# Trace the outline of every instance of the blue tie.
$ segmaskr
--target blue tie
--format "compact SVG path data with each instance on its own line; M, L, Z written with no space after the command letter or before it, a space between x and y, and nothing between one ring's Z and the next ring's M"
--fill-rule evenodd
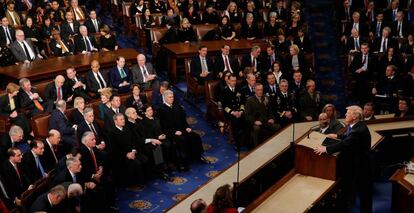
M350 133L352 129L351 126L348 126L346 133L346 135L347 137Z
M46 175L46 174L40 161L38 156L35 157L37 166L41 173L42 177L45 177Z

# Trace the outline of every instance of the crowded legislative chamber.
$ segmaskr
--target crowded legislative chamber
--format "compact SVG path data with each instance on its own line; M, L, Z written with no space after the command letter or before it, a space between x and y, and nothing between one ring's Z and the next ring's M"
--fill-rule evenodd
M413 213L414 208L414 1L410 0L0 0L0 213L162 212L223 213L250 212L279 213L319 212L328 213L340 212Z

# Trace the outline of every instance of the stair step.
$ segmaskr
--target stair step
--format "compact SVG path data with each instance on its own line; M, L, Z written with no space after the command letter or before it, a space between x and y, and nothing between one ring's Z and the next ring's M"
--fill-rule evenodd
M323 48L328 47L328 42L319 42L315 44L315 47L319 48Z
M331 54L327 54L323 53L324 54L318 54L317 56L317 60L325 60L331 58Z
M333 68L328 66L320 66L319 68L318 66L318 71L323 72L328 72L333 71Z
M335 85L335 80L331 79L322 79L324 80L320 80L321 85L328 87L333 87L331 86Z

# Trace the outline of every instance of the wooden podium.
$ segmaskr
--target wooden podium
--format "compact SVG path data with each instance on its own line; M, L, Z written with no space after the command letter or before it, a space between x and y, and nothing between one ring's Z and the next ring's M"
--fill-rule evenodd
M294 145L294 168L283 178L275 184L246 208L244 212L310 212L308 211L322 212L326 211L325 207L320 203L333 203L333 196L329 196L336 184L337 176L337 154L329 155L318 155L314 153L314 148L321 146L323 141L326 139L326 135L316 132L311 132L308 139L308 134L304 135L297 140Z

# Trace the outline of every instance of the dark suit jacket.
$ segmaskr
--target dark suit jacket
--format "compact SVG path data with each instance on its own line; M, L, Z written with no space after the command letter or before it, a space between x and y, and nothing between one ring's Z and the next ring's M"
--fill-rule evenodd
M351 50L355 50L356 48L359 52L360 50L361 44L365 42L365 40L363 38L359 37L359 46L357 49L355 46L355 38L351 36L351 38L350 36L347 40L346 46L346 50L349 52Z
M97 18L98 31L96 31L95 27L91 19L89 19L85 21L84 25L87 27L88 31L89 34L98 33L100 32L100 29L102 25L102 22L98 19Z
M165 104L162 105L158 110L158 116L160 119L162 130L169 138L172 138L176 131L185 131L185 129L189 126L186 120L186 114L184 110L180 104L176 103L174 103L172 107L170 107Z
M114 88L118 90L118 93L125 93L130 91L131 84L132 82L132 75L128 68L125 66L123 69L126 75L124 78L121 78L120 72L117 65L109 72L109 77L111 84L112 88ZM119 85L126 80L130 85L120 87Z
M7 36L3 26L0 26L0 45L6 45L7 43ZM12 41L15 41L15 30L13 28L9 27L8 27L11 38L10 44L14 42Z
M79 141L84 133L88 131L92 131L89 126L85 120L84 120L78 125L77 132L77 133ZM101 129L98 124L97 124L95 120L93 123L92 122L94 128L98 135L95 135L96 139L96 142L99 143L104 140L103 134Z
M20 177L20 179L18 175L12 164L11 164L9 160L7 160L3 162L1 170L2 176L7 186L7 192L8 194L11 198L11 200L14 200L14 198L19 197L20 199L20 195L26 190L29 185L29 182L24 173L21 169L19 164L17 167L19 171Z
M86 42L83 37L80 34L76 36L74 40L75 42L75 48L77 53L81 53L83 51L87 51L87 47L85 42ZM100 49L96 41L94 36L88 36L90 42L92 46L90 51L92 51L92 48Z
M91 92L98 94L98 90L100 89L98 81L95 78L93 71L90 71L86 73L85 78L85 83L88 91ZM106 72L99 71L101 74L108 88L110 86L108 78ZM103 88L103 85L102 86Z
M69 52L67 52L63 53L63 50L62 45L61 45L54 39L52 39L50 43L50 47L53 54L53 55L58 56L64 56L73 55L75 51L75 47L71 40L68 40L62 39L62 41L65 45Z
M50 204L47 195L48 197L48 191L37 198L33 203L30 209L30 212L45 212L52 213L54 212L51 204Z
M250 26L246 25L248 24L243 23L241 29L241 36L244 38L252 38L254 37L256 39L263 37L262 36L257 24L257 23L252 22L254 23Z
M66 20L62 22L60 30L61 30L61 37L65 39L69 39L70 36L74 36L78 34L79 34L79 30L80 24L78 21L74 20L73 23L73 31L72 28L71 29L70 25Z
M48 84L45 89L44 96L46 102L53 103L56 101L57 97L57 90L54 82L52 82ZM68 92L67 88L63 85L61 88L61 92L62 92L61 96L63 100L67 100L68 98Z
M240 88L236 86L234 90L234 92L233 93L227 85L223 90L220 95L220 100L222 100L222 106L225 112L229 114L233 111L244 111L245 107L245 98L242 94Z
M229 57L228 55L229 65L233 72L233 74L234 72L237 76L240 70L241 70L239 62L237 58L233 56L229 55ZM220 55L217 55L214 66L216 72L222 72L226 70L225 62L224 62L222 54L218 54Z
M12 111L10 108L10 101L8 96L7 94L0 97L0 115L9 117L12 112L18 110L20 108L19 105L18 97L17 96L13 97L15 104L15 109Z
M22 170L27 178L28 178L30 184L32 184L41 178L42 178L42 176L40 170L37 166L36 161L32 152L30 150L23 155L22 163L21 164ZM43 162L42 165L43 167Z
M200 77L202 70L201 60L199 56L194 56L191 63L191 75L194 77L199 81L203 82L205 80L212 80L216 74L214 68L214 66L210 58L208 57L206 57L206 61L207 67L209 74L205 77Z
M310 52L312 49L311 41L310 41L309 37L305 35L303 39L303 42L297 35L294 39L294 44L298 45L298 46L300 50L301 51L306 52Z
M268 98L269 97L263 96L263 100L261 103L259 100L256 96L251 96L251 97L247 99L245 109L245 115L247 120L249 121L250 125L253 125L255 121L260 121L266 124L268 120L274 118L274 116L271 111L270 106L270 102Z
M251 91L250 87L247 85L246 85L241 88L241 92L244 97L245 101L246 100L250 97L254 95L255 95L254 91Z
M104 112L104 130L107 131L108 131L115 127L114 120L113 122L113 117L115 114L115 113L112 108L106 108ZM120 106L119 111L119 112L124 114L126 109L125 106Z
M300 113L300 118L302 121L306 121L305 117L307 116L311 116L314 121L318 119L319 111L319 104L320 103L316 102L316 94L314 93L312 98L310 94L311 93L306 92L300 97L299 102L298 110Z
M381 49L382 41L382 37L383 36L379 37L374 40L373 51L378 51L378 53ZM386 53L388 48L392 47L396 47L396 45L398 45L394 39L389 37L387 40L386 45L385 43L386 47L386 49L382 51L385 53Z
M37 114L41 112L36 108L34 103L32 99L30 99L29 95L22 89L20 89L19 92L18 96L19 98L19 104L21 108L25 109L30 110L30 115L32 116ZM34 88L32 88L31 91L33 93L37 93L36 89ZM38 101L42 104L44 104L43 99L41 102L40 100Z
M39 156L42 163L42 165L44 169L47 173L54 169L59 160L61 156L58 152L55 152L56 160L52 152L52 150L46 140L42 140L44 145L44 151L43 155Z
M92 99L86 94L87 89L84 77L79 76L77 75L76 77L78 81L80 81L85 84L85 88L81 87L79 87L75 89L73 89L74 84L75 86L75 81L74 79L70 79L66 77L65 78L64 86L66 87L69 98L72 94L73 95L73 99L77 97L82 97L86 100Z
M121 163L126 161L126 154L134 149L139 151L139 147L138 144L133 141L134 137L133 133L132 132L129 128L125 126L122 131L115 127L110 131L109 142L111 148L112 146L114 165L119 165L119 166L123 165Z
M241 64L241 68L244 69L246 67L252 67L252 63L251 54L247 54L249 55L245 55L242 57ZM263 73L262 69L263 65L262 67L262 62L259 57L257 59L256 57L256 62L257 72L261 73L259 74L262 75Z
M77 109L73 110L71 114L69 119L72 124L74 124L78 125L85 120L84 119L84 118L82 113Z
M363 58L362 54L356 54L354 58L349 67L350 72L354 75L356 75L355 71L363 66L362 61L363 63ZM370 76L371 76L374 71L378 71L376 69L377 60L374 57L369 54L368 55L368 65L366 73L363 74Z
M89 150L83 143L80 148L80 152L82 157L81 159L81 163L82 167L81 172L77 176L78 178L79 175L79 179L77 178L77 181L83 185L86 182L92 181L91 180L92 175L96 173L95 167L91 152ZM98 167L103 165L100 151L97 148L93 148L94 156L95 154L96 162Z
M49 130L51 129L55 129L59 131L62 135L69 135L71 136L75 134L75 130L72 127L73 125L60 110L56 109L51 113L51 115L49 121Z
M65 169L56 174L51 184L51 187L61 184L65 182L74 183L76 182L74 181L71 174L70 173L68 168L65 168ZM78 181L78 176L79 175L75 174L76 180L77 183Z
M0 139L0 164L4 161L8 159L7 154L8 149L12 147L12 143L11 138L9 135L10 134L4 134Z
M409 21L404 20L402 23L402 33L403 37L407 37L407 36L410 31L410 26L408 22ZM393 36L398 36L399 38L399 32L397 31L398 27L398 21L393 21L391 27L391 31Z
M13 54L18 62L23 62L26 60L31 60L26 57L26 55L25 50L21 47L18 41L14 41L11 45L10 48ZM26 41L29 47L30 48L31 48L35 56L34 55L34 60L38 59L38 56L37 56L39 53L38 49L29 38L25 40ZM28 51L30 51L29 49Z
M368 26L364 23L361 21L359 23L358 29L359 27L359 35L365 37L369 36L368 35ZM349 36L351 35L351 31L353 28L353 24L354 24L352 20L351 22L349 22L345 28L344 35Z
M399 89L402 89L402 82L398 76L394 75L395 76L391 79L389 79L386 77L382 78L378 83L376 86L377 91L379 95L388 95L392 97L394 95L392 94L397 94Z
M388 25L383 21L381 22L379 32L379 36L377 34L377 26L378 22L376 21L374 22L370 25L370 27L369 31L373 33L374 34L374 38L375 37L381 37L382 33L382 30Z

